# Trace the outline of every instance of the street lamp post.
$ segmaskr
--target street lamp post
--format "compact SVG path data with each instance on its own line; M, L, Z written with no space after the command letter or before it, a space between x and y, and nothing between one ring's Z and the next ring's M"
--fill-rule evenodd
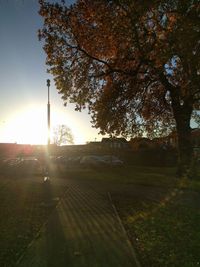
M48 94L47 111L47 129L48 127L47 142L46 158L45 167L45 173L44 182L49 182L49 177L50 173L49 175L50 167L49 163L50 147L50 89L49 91L50 85L50 81L51 80L47 79Z
M47 79L48 94L48 98L47 109L47 118L48 132L48 138L47 142L49 148L50 145L50 93L49 89L50 85L50 81L51 80Z

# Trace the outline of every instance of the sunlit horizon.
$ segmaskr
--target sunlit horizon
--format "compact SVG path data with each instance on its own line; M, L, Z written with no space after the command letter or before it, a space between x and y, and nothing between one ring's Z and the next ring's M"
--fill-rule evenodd
M42 145L46 145L47 143L48 130L47 127L47 114L46 107L40 106L28 106L20 111L16 112L5 122L1 126L0 143L14 143L21 144ZM57 110L51 110L51 143L53 143L53 131L56 126L60 125L64 125L68 126L71 130L74 138L74 144L85 144L87 141L87 135L85 135L85 130L81 124L74 119L72 114L66 114L61 111ZM89 139L89 132L88 137Z

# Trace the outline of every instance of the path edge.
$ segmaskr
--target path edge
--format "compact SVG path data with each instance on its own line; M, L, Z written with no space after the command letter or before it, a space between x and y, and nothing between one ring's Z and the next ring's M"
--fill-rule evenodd
M126 240L132 254L132 256L135 262L136 266L137 267L142 267L141 263L140 263L136 254L136 252L129 238L126 230L123 224L116 207L113 202L110 192L107 192L109 200L116 216L119 223L124 234L126 238Z

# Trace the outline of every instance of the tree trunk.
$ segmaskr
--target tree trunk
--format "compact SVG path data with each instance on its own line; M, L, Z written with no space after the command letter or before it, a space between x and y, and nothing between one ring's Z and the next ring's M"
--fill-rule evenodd
M192 172L191 171L191 167L193 150L192 146L191 137L191 132L190 123L192 111L192 107L187 103L185 103L182 105L179 104L173 107L174 117L176 122L176 126L178 142L178 165L177 174L180 176L187 175Z

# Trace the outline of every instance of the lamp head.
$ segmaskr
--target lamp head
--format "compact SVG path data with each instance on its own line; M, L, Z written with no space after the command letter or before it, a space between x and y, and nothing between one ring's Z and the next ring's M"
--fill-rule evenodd
M49 88L50 84L50 79L47 79L47 85Z

